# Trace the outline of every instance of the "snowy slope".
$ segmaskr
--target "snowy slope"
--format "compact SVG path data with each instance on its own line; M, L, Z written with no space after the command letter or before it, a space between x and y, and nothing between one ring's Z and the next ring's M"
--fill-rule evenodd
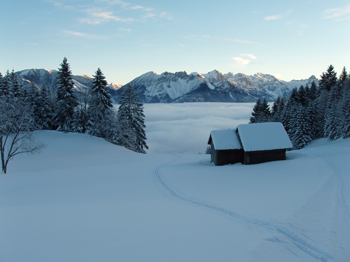
M91 262L96 261L228 261L260 261L264 262L295 261L347 261L350 256L350 179L348 175L350 151L350 139L331 142L325 139L315 141L305 149L287 152L287 160L246 166L239 164L217 167L210 164L210 155L190 154L157 154L141 155L108 143L102 139L79 134L68 134L51 131L43 131L38 134L38 139L47 145L40 155L19 155L10 163L7 175L0 174L0 261L12 262L57 261ZM173 125L179 124L175 119Z

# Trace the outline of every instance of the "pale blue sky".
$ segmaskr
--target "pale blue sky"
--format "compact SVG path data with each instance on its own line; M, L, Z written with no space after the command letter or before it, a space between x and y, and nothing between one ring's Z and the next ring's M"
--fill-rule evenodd
M340 0L333 1L319 0L270 1L249 0L243 1L221 0L212 1L184 0L170 1L158 0L31 0L13 0L2 2L0 10L0 50L0 72L5 73L7 69L16 71L33 68L57 69L66 56L73 73L92 75L99 66L109 82L125 84L140 75L149 71L153 71L159 74L165 71L172 72L180 71L206 73L215 69L223 73L231 72L236 73L253 74L260 72L274 75L284 80L307 78L313 74L317 77L326 70L329 64L333 64L337 72L341 72L343 66L349 66L350 58L349 44L350 40L350 1Z

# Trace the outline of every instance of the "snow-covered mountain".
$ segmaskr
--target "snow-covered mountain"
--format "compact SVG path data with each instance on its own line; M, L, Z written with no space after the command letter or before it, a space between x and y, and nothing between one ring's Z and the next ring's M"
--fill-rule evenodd
M23 70L16 73L20 82L24 87L28 87L32 84L39 88L45 87L49 88L54 93L56 89L58 72L57 70L35 69L29 69L27 70ZM74 87L79 91L83 91L90 87L92 83L92 77L85 75L74 75L72 76L74 83ZM119 89L122 85L115 83L109 83L110 91Z
M302 85L310 84L314 81L319 82L314 75L308 79L300 80L294 80L290 82L280 80L271 75L259 73L252 76L245 75L240 73L236 74L231 73L223 74L216 70L205 74L201 74L196 72L189 74L185 72L170 73L166 72L158 75L153 72L149 72L138 77L122 87L115 92L116 101L123 91L125 87L129 85L133 86L144 103L149 103L190 102L254 102L259 98L265 98L270 101L274 100L279 96L288 96L293 88Z
M201 102L254 102L259 98L265 98L270 101L274 100L279 96L288 96L293 88L312 83L312 81L318 82L316 77L312 75L309 79L286 81L280 80L271 75L259 73L250 76L240 73L235 74L231 73L223 74L216 70L214 70L206 74L179 72L173 73L165 72L159 75L153 72L146 73L136 78L124 86L114 83L109 84L111 94L114 100L118 102L121 94L126 86L131 85L138 93L143 103ZM49 88L54 92L56 89L58 70L30 69L17 72L18 77L23 85L29 87L32 83L39 88L45 86ZM85 75L73 76L74 84L78 91L82 91L90 86L92 82L92 78Z

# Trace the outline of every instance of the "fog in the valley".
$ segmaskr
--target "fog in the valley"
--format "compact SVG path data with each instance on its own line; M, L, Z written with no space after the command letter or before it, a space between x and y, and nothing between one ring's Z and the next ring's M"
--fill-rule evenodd
M178 104L145 104L144 107L147 141L149 148L148 153L205 153L206 148L209 136L211 130L235 128L238 125L248 123L254 103L182 103Z

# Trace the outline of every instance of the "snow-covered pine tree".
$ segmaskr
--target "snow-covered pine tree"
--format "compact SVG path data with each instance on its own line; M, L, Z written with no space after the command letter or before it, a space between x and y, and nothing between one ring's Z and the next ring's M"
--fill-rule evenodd
M267 122L271 121L271 113L270 108L266 99L264 98L262 102L260 98L259 98L256 103L253 109L252 115L250 119L250 123L258 123Z
M305 107L308 101L307 100L307 90L302 84L298 90L298 95L299 101L298 101L301 105Z
M308 123L309 121L310 131L310 135L312 139L315 139L316 137L317 113L318 111L317 102L314 98L314 100L310 101L307 106L306 105L305 111L307 118Z
M300 103L297 110L296 120L294 128L294 132L292 141L293 145L294 148L299 149L303 148L304 147L309 144L312 140L312 136L311 134L312 132L309 119L308 120L308 115L306 110L304 106Z
M91 86L87 87L89 88L79 88L78 105L75 111L75 115L74 119L75 119L74 127L74 131L76 132L83 133L87 132L88 128L89 117L88 112L88 106L91 98L90 95L91 90Z
M349 138L350 136L350 79L348 78L344 83L344 88L342 104L342 116L343 114L342 123L342 137L345 138Z
M338 139L340 137L339 126L339 121L337 118L337 106L338 98L337 100L338 89L339 89L337 85L336 85L334 86L333 86L329 94L329 98L327 104L325 112L324 121L324 137L328 137L332 140Z
M4 89L3 76L1 72L0 73L0 97L3 95Z
M311 84L309 96L309 99L312 101L316 100L318 91L317 85L316 84L314 80Z
M29 88L25 93L23 99L26 105L27 105L27 109L32 116L33 118L33 124L35 129L41 129L39 125L37 124L39 121L40 116L39 115L39 109L40 105L38 101L39 93L39 91L37 87L32 83L31 84Z
M271 121L271 113L269 105L265 97L262 102L262 117L261 122L267 122Z
M18 100L21 95L21 92L20 85L16 76L14 70L12 70L9 76L9 95L16 99L14 99L14 101Z
M1 81L0 90L0 96L2 96L7 97L9 93L9 72L8 69L6 75L2 77Z
M57 130L67 132L73 131L74 119L74 111L76 106L78 105L76 97L73 90L74 86L72 75L69 64L67 62L67 58L65 57L58 72L57 82L57 86L56 105L54 116L54 120Z
M44 85L41 90L37 92L37 96L34 102L35 106L34 107L34 113L35 119L38 129L48 130L52 129L53 113L53 106L51 98L49 94L49 90Z
M252 115L250 118L250 123L258 123L258 122L260 118L261 112L261 107L262 109L261 105L262 103L260 98L259 98L253 108Z
M104 138L108 138L112 132L110 125L111 121L111 117L114 113L110 94L107 86L107 82L100 68L98 68L94 76L94 77L90 92L90 98L88 110L88 131L91 135L100 137Z
M278 107L277 112L278 110L278 121L276 122L280 122L283 123L284 121L285 114L286 110L285 111L288 101L288 100L284 95L281 99L279 104Z
M324 131L325 123L325 116L326 110L328 103L329 98L329 94L333 87L337 85L337 78L335 70L334 72L334 68L331 64L328 68L326 73L322 73L321 78L319 82L319 92L317 100L318 100L318 106L319 112L317 118L317 126L316 128L318 137L324 137L325 133Z
M280 122L280 113L279 109L280 111L281 98L279 95L276 100L275 100L271 109L271 121L276 122Z
M338 81L338 85L340 92L344 89L345 85L344 87L345 82L348 78L348 74L345 67L343 67L343 70L340 76L339 77Z
M142 153L146 153L145 149L149 149L146 143L146 137L144 120L145 116L143 112L143 105L140 101L138 94L134 91L133 87L129 85L124 91L121 96L119 103L120 105L118 109L118 117L119 139L119 144L136 152Z
M289 100L288 104L287 105L283 124L286 130L289 137L293 144L294 144L293 140L294 142L295 131L298 125L298 112L299 104L293 100Z

